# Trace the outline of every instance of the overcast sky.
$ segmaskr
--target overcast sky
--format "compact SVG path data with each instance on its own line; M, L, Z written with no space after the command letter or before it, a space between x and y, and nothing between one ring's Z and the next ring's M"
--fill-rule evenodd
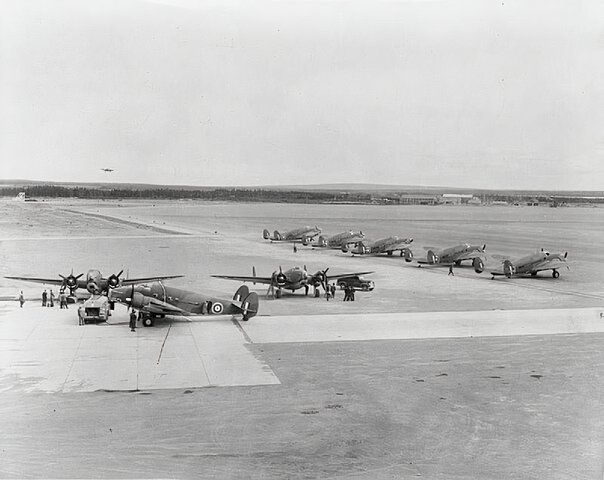
M95 1L0 1L0 177L61 181L106 181L204 185L252 185L350 182L497 188L604 190L604 5L600 0L588 1L333 1ZM112 174L101 172L101 167L115 168Z

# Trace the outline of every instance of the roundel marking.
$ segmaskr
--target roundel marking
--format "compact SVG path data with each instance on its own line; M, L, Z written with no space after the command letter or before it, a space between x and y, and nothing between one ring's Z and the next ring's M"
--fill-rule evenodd
M212 305L212 311L214 314L218 314L222 312L223 310L223 305L219 302L217 302Z

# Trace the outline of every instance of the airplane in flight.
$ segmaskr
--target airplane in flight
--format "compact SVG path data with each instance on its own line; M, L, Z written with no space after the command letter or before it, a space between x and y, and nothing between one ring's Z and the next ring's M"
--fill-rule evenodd
M109 289L113 289L121 286L160 280L173 279L182 277L182 275L170 276L158 276L138 278L132 278L124 279L120 278L123 270L116 274L113 274L108 277L103 277L100 271L95 269L90 269L84 278L84 273L74 276L73 271L67 276L59 274L60 279L7 276L4 278L16 280L54 285L69 289L71 295L79 288L85 289L92 294L106 294Z
M373 273L372 271L340 274L327 276L328 268L324 270L320 270L313 274L308 273L306 266L304 268L296 267L283 271L281 267L269 277L258 277L254 266L252 269L253 276L212 275L212 277L239 281L263 284L269 285L267 296L273 291L276 298L280 298L283 294L283 290L290 290L292 293L301 288L305 290L307 296L310 286L317 287L322 286L325 290L330 280L338 280L344 278L369 274Z
M114 171L114 169L108 168L102 168L99 170L109 173Z
M362 240L355 243L353 247L343 244L341 250L345 253L349 253L361 255L376 255L385 253L390 256L396 251L400 251L400 256L405 258L405 262L411 262L413 258L413 254L408 245L413 242L413 238L404 238L396 236L393 236L374 241L368 241Z
M160 281L149 285L133 285L114 288L109 293L109 301L120 303L139 311L142 318L143 326L149 327L153 326L157 318L163 318L167 315L174 316L215 315L243 315L243 320L247 321L258 313L259 302L258 295L254 292L250 293L248 287L244 285L237 290L232 300L226 300L164 285Z
M481 273L484 269L484 253L486 249L486 244L481 246L474 246L467 243L440 250L430 247L424 247L427 251L426 260L417 260L420 267L424 264L432 265L445 266L455 265L460 266L463 261L470 260L476 273Z
M355 243L362 240L365 236L362 231L356 232L351 230L349 231L340 233L327 238L320 235L315 246L319 247L339 249L343 248L343 246Z
M502 267L501 271L491 271L492 279L496 276L505 276L510 279L513 276L527 275L536 276L541 271L552 270L552 278L559 278L560 274L559 269L565 266L569 268L566 264L566 259L569 252L561 253L554 253L541 249L541 250L523 257L512 262L510 259L504 257L502 260Z
M288 231L282 234L279 231L275 230L271 238L270 233L266 228L263 232L263 238L272 241L300 242L304 245L310 244L316 236L321 234L321 229L315 225L314 227L307 226Z

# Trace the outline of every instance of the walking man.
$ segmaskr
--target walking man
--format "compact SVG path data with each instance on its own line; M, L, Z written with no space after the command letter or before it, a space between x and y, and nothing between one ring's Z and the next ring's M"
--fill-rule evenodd
M18 300L20 303L20 308L22 308L24 303L25 303L24 295L22 290L21 290L19 295Z
M45 289L42 294L42 306L45 307L46 307L47 301L47 292Z
M448 276L451 275L455 276L454 275L453 268L453 264L450 264L449 267Z
M132 310L130 314L129 326L131 330L131 332L135 332L137 315L136 314L134 310Z

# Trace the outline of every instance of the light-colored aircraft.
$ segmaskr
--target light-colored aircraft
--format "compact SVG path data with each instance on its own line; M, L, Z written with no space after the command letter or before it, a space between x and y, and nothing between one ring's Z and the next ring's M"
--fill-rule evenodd
M91 269L87 273L83 279L84 273L74 276L73 271L68 276L59 275L60 279L54 278L55 279L43 278L6 276L5 278L16 280L54 285L69 289L71 295L79 288L85 289L92 294L105 294L111 289L124 285L128 285L148 282L152 281L179 278L183 275L169 276L155 276L151 277L120 279L123 269L117 274L113 274L108 277L103 277L99 270Z
M270 276L266 277L260 277L256 275L255 266L252 270L253 276L214 275L211 277L247 282L263 284L269 285L267 296L273 292L278 299L282 296L283 290L289 290L292 292L301 288L305 288L305 293L307 296L310 286L317 287L321 286L325 289L330 280L338 280L344 278L374 273L372 272L359 272L331 275L327 275L329 268L324 270L320 270L313 274L308 273L306 266L302 268L296 267L283 271L281 267Z
M288 231L282 234L279 231L275 230L271 238L270 233L266 228L263 232L263 238L267 240L274 241L299 242L305 245L310 244L315 237L321 234L321 229L315 225L314 227L307 226Z
M153 326L156 318L163 318L167 315L174 316L211 315L243 315L243 320L247 321L258 313L259 301L258 296L255 292L250 293L247 286L241 286L234 295L232 300L225 300L163 285L160 281L149 285L133 285L114 288L109 293L109 301L121 303L139 311L142 318L143 325L147 327Z
M107 168L101 168L101 171L103 171L107 173L113 172L114 170L115 169Z
M467 244L464 244L440 250L430 247L424 247L427 251L426 260L418 260L419 266L424 264L433 265L446 266L453 265L460 266L463 261L471 260L473 268L477 273L481 273L484 269L484 260L486 245L478 246Z
M405 262L411 262L413 258L413 254L408 245L413 242L413 238L406 238L395 236L394 236L374 241L368 241L362 240L355 243L352 247L349 245L342 245L341 250L345 253L349 252L353 254L364 255L377 255L385 253L390 256L396 251L400 251L400 256L405 258Z
M559 269L565 266L569 268L566 264L566 259L569 252L561 253L552 253L542 249L541 250L521 258L512 262L510 259L504 257L502 260L502 270L491 271L491 276L505 276L508 278L515 276L526 275L537 276L537 273L541 271L552 270L552 277L557 279L560 275Z
M356 232L350 230L350 231L337 234L327 238L320 236L317 240L316 246L329 248L340 249L344 246L356 243L362 240L365 236L362 231Z

